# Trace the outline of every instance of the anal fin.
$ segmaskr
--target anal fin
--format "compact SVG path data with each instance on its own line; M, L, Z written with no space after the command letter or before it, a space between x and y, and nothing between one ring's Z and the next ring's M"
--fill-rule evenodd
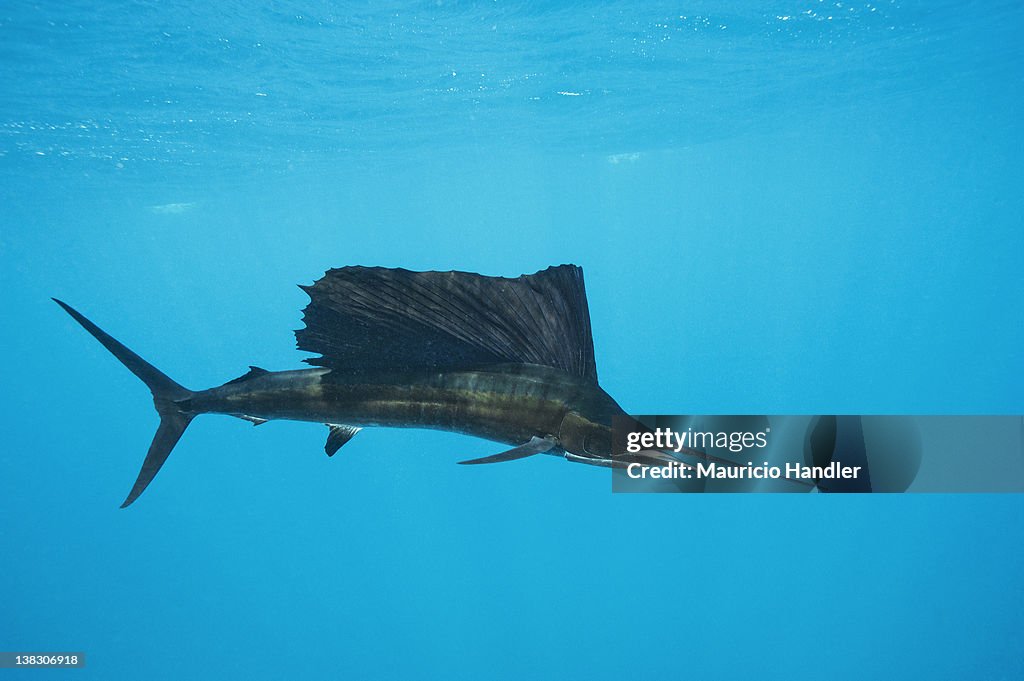
M362 429L361 428L348 425L330 424L326 424L330 430L324 449L329 458L332 456L358 432Z
M538 454L545 453L555 448L558 444L555 440L547 438L541 438L534 436L529 442L501 453L486 457L458 462L463 465L472 465L496 463L515 460L524 458Z
M237 417L252 423L255 426L261 425L267 422L268 419L264 419L259 417L252 416L239 414Z

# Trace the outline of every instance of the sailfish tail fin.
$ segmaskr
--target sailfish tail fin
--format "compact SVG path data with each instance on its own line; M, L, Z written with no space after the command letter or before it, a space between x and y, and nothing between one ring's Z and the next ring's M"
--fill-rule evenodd
M186 407L193 393L168 377L94 324L69 305L55 298L53 300L131 371L146 384L152 393L155 407L160 417L160 423L137 478L130 492L120 508L125 508L139 497L156 475L194 416Z

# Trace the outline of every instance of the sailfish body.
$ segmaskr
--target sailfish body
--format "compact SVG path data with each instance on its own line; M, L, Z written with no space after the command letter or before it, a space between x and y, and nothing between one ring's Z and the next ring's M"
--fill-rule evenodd
M598 384L588 309L581 268L563 265L516 278L489 277L467 272L414 272L402 269L348 267L332 270L306 290L311 299L304 311L305 328L296 332L299 348L321 356L304 360L317 368L277 372L251 367L249 373L215 388L195 392L180 386L65 303L56 301L150 388L161 422L139 475L123 506L131 504L151 482L193 417L205 413L231 414L258 424L275 418L326 423L330 428L325 450L331 456L362 428L372 426L432 428L467 434L513 445L514 449L465 463L490 463L546 453L601 466L613 465L611 428L613 417L625 413Z

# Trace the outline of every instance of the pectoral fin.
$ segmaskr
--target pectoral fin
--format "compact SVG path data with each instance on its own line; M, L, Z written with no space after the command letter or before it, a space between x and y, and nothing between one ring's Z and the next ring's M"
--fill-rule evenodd
M501 453L486 457L458 462L464 465L489 464L515 460L547 452L555 448L558 444L555 440L547 438L540 438L535 436L527 443Z
M346 425L330 424L326 424L330 430L325 446L325 452L330 458L361 429L357 427Z

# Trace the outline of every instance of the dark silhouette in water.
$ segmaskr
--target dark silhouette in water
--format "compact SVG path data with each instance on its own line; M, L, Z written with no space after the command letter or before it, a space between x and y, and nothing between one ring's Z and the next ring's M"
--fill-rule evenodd
M275 418L326 423L330 429L325 449L330 456L366 426L413 427L449 430L517 446L500 454L461 463L474 464L508 461L542 453L556 454L577 462L614 467L637 457L612 457L612 419L624 412L598 384L591 328L581 267L563 265L516 278L489 277L467 272L414 272L402 269L351 267L330 270L306 291L311 299L304 311L305 328L296 332L298 347L321 356L304 360L317 368L278 372L251 367L249 372L216 388L195 392L180 386L62 301L54 300L150 388L161 421L136 481L122 508L134 502L150 483L193 418L202 413L225 413L259 424Z

